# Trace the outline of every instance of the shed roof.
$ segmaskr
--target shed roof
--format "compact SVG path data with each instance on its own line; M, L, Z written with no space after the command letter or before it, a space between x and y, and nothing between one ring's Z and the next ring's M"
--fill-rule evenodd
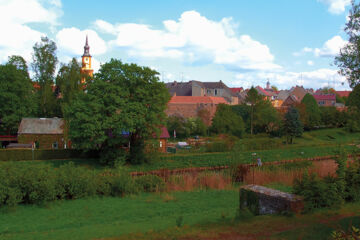
M23 118L21 122L18 130L18 134L63 134L64 130L64 120L61 118Z

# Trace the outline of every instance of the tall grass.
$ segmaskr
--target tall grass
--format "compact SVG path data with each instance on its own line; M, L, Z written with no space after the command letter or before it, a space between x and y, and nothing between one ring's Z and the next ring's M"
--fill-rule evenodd
M292 186L295 179L302 179L303 174L306 172L310 174L315 173L322 178L328 176L332 176L336 173L337 165L334 160L324 160L322 161L311 162L309 161L305 161L283 164L277 165L273 165L258 167L254 167L250 169L245 176L244 180L246 183L263 185L267 185L273 183L280 183L288 186Z
M218 190L231 189L234 187L231 175L226 171L219 172L213 172L191 173L187 173L179 175L173 175L166 179L167 190L171 192L172 191L186 191L201 190L216 189Z

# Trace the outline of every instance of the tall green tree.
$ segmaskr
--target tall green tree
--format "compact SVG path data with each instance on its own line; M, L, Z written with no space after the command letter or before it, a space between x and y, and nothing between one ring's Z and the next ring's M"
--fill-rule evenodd
M303 125L300 120L300 117L299 112L296 108L292 107L290 107L284 117L284 122L283 126L284 130L284 134L286 135L287 139L287 143L293 144L293 138L301 136L303 132Z
M93 81L89 82L87 86L86 93L80 91L75 97L73 103L65 108L65 117L69 123L69 135L73 142L78 148L87 149L98 149L104 153L117 151L125 142L130 144L129 156L128 161L135 164L144 162L148 160L148 156L144 154L145 148L145 140L153 138L155 133L159 134L160 126L164 125L166 116L164 112L170 97L165 84L160 82L158 76L157 72L147 67L142 67L135 64L124 64L119 60L111 59L110 62L103 64L98 73L95 74Z
M223 104L219 104L216 111L215 115L212 121L212 126L211 124L210 130L215 133L219 134L223 133L224 134L230 134L241 138L244 132L244 123L242 118L232 110L231 106Z
M60 100L62 107L62 109L67 105L71 104L76 94L83 90L84 86L81 82L81 72L80 74L81 66L79 62L74 58L67 64L62 64L58 72L56 79L56 84L58 92L58 96L61 96Z
M359 84L360 80L360 19L360 3L356 4L355 1L352 1L352 7L350 10L348 17L348 21L346 24L345 31L349 38L348 42L340 51L339 55L335 57L335 64L340 68L339 73L347 78L349 84L352 88Z
M263 100L262 96L259 95L257 91L254 87L251 87L251 88L247 93L245 100L246 103L250 104L250 134L253 135L254 122L255 110L255 106L259 104Z
M59 115L60 109L55 95L53 90L55 74L56 67L58 60L56 54L56 50L57 48L55 42L46 37L41 37L41 41L36 43L33 48L33 57L32 68L35 74L35 79L38 83L40 87L38 91L39 104L40 110L39 115L43 117L53 117Z
M27 69L26 61L21 56L13 56L9 58L8 64L0 65L0 121L1 119L0 128L4 134L16 134L20 122L23 117L32 117L35 113L36 106L34 102L34 91Z
M360 112L360 85L356 85L353 89L353 91L349 94L348 101L348 106L355 109Z
M315 99L311 94L307 93L303 98L301 102L304 106L304 109L303 116L301 116L303 120L304 127L308 129L313 129L314 127L319 125L321 121L321 113L318 105Z

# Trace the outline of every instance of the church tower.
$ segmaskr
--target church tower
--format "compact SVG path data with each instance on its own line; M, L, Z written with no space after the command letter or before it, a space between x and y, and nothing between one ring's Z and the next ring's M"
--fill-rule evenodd
M88 36L86 36L86 42L84 48L84 53L82 56L82 65L81 72L82 76L81 83L85 83L88 76L92 77L93 75L93 70L91 67L91 58L92 58L89 52L90 46L89 48L88 41Z

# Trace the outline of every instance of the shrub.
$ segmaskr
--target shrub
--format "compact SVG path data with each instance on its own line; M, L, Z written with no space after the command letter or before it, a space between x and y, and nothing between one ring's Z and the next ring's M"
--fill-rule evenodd
M96 194L97 189L96 180L95 182L96 177L93 171L88 170L81 167L77 167L71 162L61 166L58 171L57 177L58 197L61 199L76 199L88 196L92 196Z
M359 201L360 199L360 168L358 163L353 163L346 169L345 174L345 184L346 182L345 189L345 200L348 201Z
M163 179L162 178L155 175L143 175L145 176L140 176L135 179L135 183L139 186L140 189L146 192L160 192L165 190L166 186L166 185Z
M124 172L120 172L115 175L111 181L111 194L114 196L121 196L121 197L127 194L135 194L139 192L139 188L138 187L135 183L133 179L129 174Z
M116 166L122 165L125 163L128 156L128 154L125 150L118 147L114 147L110 148L111 147L104 149L101 151L99 160L101 164L113 167Z
M313 210L318 208L329 207L334 207L338 206L343 203L343 200L341 192L342 187L340 182L338 182L336 178L329 176L322 180L314 174L308 175L306 172L301 180L296 179L294 183L294 193L303 196L305 204L304 209L305 212L309 212Z
M26 166L19 168L12 164L3 166L7 172L6 174L8 179L7 186L13 198L21 198L21 202L27 204L42 203L46 201L55 200L57 195L57 190L55 184L55 170L46 165Z

